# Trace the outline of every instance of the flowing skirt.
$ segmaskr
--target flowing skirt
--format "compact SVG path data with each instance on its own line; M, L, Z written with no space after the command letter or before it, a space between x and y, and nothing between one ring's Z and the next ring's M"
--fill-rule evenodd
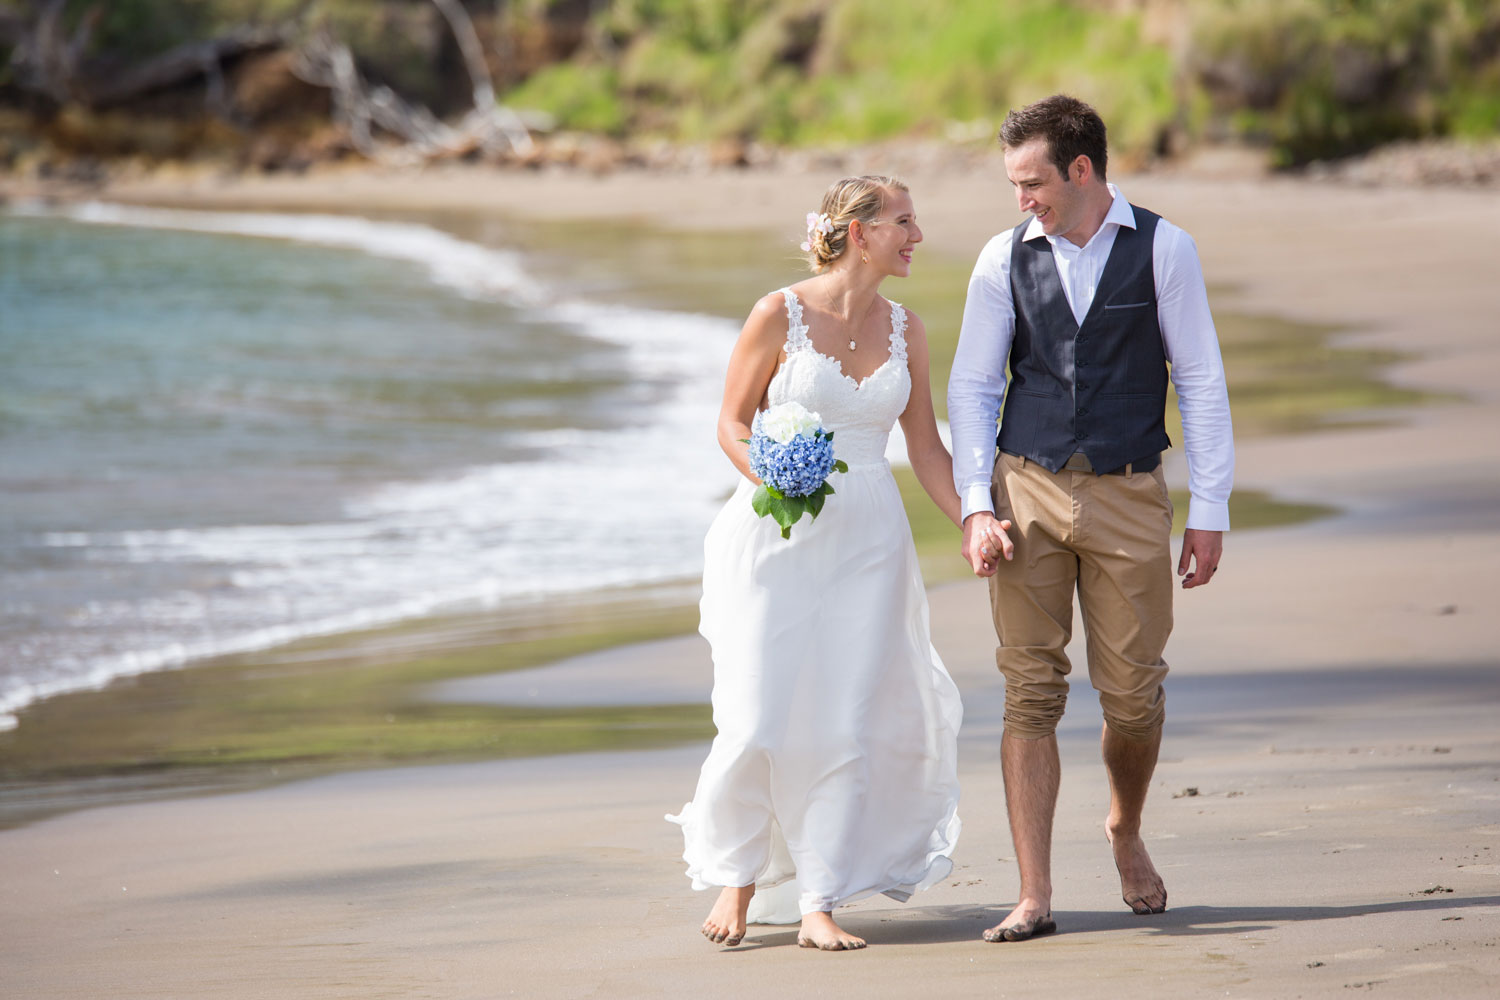
M881 460L833 477L836 491L815 522L804 516L784 540L772 518L756 518L750 504L754 486L744 480L707 532L700 630L712 646L714 667L713 716L717 732L691 801L671 820L682 826L689 877L695 889L757 884L751 922L779 923L879 892L901 900L947 876L958 833L957 735L962 713L958 692L930 642L927 601L905 512L888 464Z

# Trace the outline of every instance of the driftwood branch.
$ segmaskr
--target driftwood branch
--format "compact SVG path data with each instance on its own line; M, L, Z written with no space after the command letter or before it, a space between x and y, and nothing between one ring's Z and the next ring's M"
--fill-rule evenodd
M227 114L229 103L225 90L222 67L225 60L254 51L272 48L284 42L283 33L275 28L242 27L215 39L184 44L151 59L127 72L107 85L90 87L84 96L86 103L95 108L104 108L124 104L152 92L170 88L200 76L208 83L208 103L217 111Z
M452 139L451 130L425 108L409 104L387 87L370 87L359 73L350 49L325 32L318 32L298 50L292 64L292 72L306 82L329 90L333 99L335 120L346 128L356 149L367 157L380 158L380 151L375 144L373 127L378 127L396 136L418 153L441 148Z
M180 85L201 76L206 81L208 103L216 113L229 114L229 100L223 74L223 61L250 51L273 47L284 42L282 31L244 26L215 39L185 44L154 57L107 81L84 72L83 59L107 5L98 2L86 11L70 35L62 22L68 0L39 0L29 18L11 9L0 11L0 42L12 45L11 61L18 87L59 105L75 103L97 110L122 105L150 93Z
M363 78L348 47L323 30L306 39L293 53L292 72L305 82L327 89L332 96L335 120L345 127L356 150L371 158L410 162L474 152L530 154L534 148L527 125L516 112L496 103L493 80L478 31L460 0L432 0L456 38L471 85L472 108L457 125L448 126L422 105L407 102L387 86L372 86ZM15 84L58 105L76 103L97 110L125 105L146 95L203 79L208 107L221 116L231 117L233 110L224 71L225 62L251 52L288 45L287 29L243 26L214 39L185 43L109 79L90 78L79 68L108 0L92 5L70 34L63 22L68 0L32 0L29 8L0 7L0 43L11 45ZM376 140L377 130L398 139L400 146L383 148Z
M366 157L409 162L479 150L489 153L512 151L526 155L534 148L526 126L515 112L496 103L493 84L476 29L459 0L433 0L457 38L471 82L474 107L455 128L442 122L425 107L407 102L386 86L371 87L359 72L350 49L322 30L298 48L291 70L303 81L329 90L332 94L335 120L347 129L353 146ZM374 140L376 127L402 140L402 147L382 151Z
M28 24L18 11L8 8L0 8L0 46L14 47L19 45L28 35Z
M460 126L460 131L475 137L486 152L500 151L508 148L523 154L532 152L533 144L527 129L516 113L496 102L493 82L479 36L469 15L459 0L431 0L447 21L459 47L471 82L474 110Z
M104 11L104 4L96 4L86 11L72 35L68 35L62 22L68 0L41 0L33 20L11 12L1 26L8 37L13 37L11 62L17 83L23 90L40 95L58 104L64 104L75 98L78 87L78 69L81 58L91 39L93 31Z
M473 103L477 109L494 104L494 90L493 83L478 34L469 15L459 0L432 0L434 5L447 21L458 45L473 89Z

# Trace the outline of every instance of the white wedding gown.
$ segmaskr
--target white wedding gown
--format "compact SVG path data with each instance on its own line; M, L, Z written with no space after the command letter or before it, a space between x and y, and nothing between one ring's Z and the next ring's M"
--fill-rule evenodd
M755 486L744 479L707 533L700 630L713 647L713 719L718 729L692 799L672 821L682 826L688 872L695 889L757 884L749 921L779 924L881 891L900 900L947 877L959 830L956 743L962 712L958 692L930 642L927 602L907 519L885 453L887 438L911 391L904 336L906 313L892 304L889 359L860 384L844 374L838 361L813 350L796 296L783 289L789 320L786 359L767 389L770 405L795 400L820 416L849 472L830 478L836 491L814 522L803 516L784 540L773 518L757 518L750 505Z

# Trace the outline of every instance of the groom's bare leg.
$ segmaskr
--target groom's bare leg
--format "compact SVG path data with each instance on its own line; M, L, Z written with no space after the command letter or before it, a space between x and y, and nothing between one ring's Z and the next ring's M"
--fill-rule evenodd
M746 916L749 903L755 892L754 883L747 886L723 888L713 908L701 928L703 934L715 943L721 943L732 947L740 944L747 930Z
M1051 919L1051 900L1050 853L1053 821L1060 782L1060 765L1056 735L1035 739L1022 739L1007 733L1002 738L1001 757L1009 819L1020 875L1019 902L1002 922L983 934L988 941L1015 941L1050 932L1056 928Z
M1109 778L1111 797L1110 812L1106 822L1106 834L1111 844L1121 881L1122 897L1135 913L1142 915L1166 911L1167 892L1161 877L1153 865L1140 834L1142 811L1160 747L1161 729L1157 727L1149 741L1135 741L1116 733L1106 723L1101 737L1102 755Z

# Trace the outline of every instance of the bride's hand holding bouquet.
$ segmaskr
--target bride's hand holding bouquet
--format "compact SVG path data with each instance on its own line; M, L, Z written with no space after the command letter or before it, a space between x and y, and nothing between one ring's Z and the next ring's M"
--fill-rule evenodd
M749 445L749 467L762 482L752 497L752 508L758 516L770 516L780 525L782 538L789 538L791 527L806 511L813 520L821 511L827 497L836 491L827 481L832 472L847 472L848 465L834 456L833 433L823 430L819 416L793 400L759 412L754 419L751 438L742 440Z

